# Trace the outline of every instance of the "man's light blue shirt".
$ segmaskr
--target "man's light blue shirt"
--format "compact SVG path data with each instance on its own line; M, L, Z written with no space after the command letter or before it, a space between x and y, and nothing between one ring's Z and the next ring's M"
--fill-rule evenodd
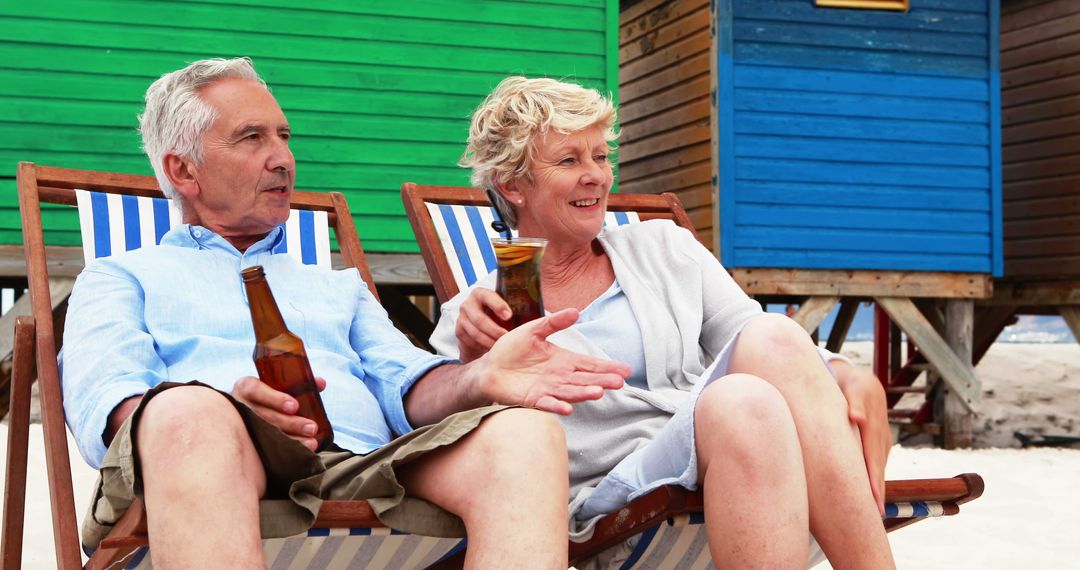
M87 462L98 469L105 453L103 435L109 414L120 402L166 381L187 382L195 379L228 393L240 377L257 375L252 359L254 334L240 271L252 265L262 265L288 328L303 339L314 373L328 381L322 397L338 446L363 455L412 430L404 412L403 396L429 369L452 360L416 348L395 327L355 270L333 271L300 264L287 255L270 253L283 234L279 227L242 254L226 240L202 226L179 225L168 232L158 247L149 247L93 262L80 274L70 299L60 363L67 421Z

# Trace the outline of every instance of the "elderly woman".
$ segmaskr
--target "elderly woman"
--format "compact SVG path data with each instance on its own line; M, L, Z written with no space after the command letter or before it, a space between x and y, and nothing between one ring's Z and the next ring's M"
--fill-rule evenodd
M605 204L613 182L611 151L615 113L612 103L594 90L553 80L512 77L504 80L474 113L463 166L471 167L473 184L493 190L498 207L521 235L548 239L540 280L547 312L573 307L582 312L577 325L550 338L563 347L628 363L634 370L626 386L595 401L575 405L564 421L569 446L572 505L577 533L588 533L592 520L661 485L703 486L710 551L718 567L795 568L808 563L808 529L836 568L888 568L894 565L881 521L884 463L891 440L885 419L884 393L871 375L857 371L848 362L834 361L835 379L809 335L787 317L766 313L738 287L718 261L685 230L662 219L604 229ZM432 343L442 352L470 360L484 353L505 331L496 319L509 319L510 307L492 290L493 274L445 304Z

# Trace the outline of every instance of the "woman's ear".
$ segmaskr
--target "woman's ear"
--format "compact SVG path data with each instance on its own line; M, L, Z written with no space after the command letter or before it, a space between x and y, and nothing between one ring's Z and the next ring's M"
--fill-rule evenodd
M523 205L525 198L525 194L520 190L516 181L511 181L509 182L496 184L496 190L508 201L515 206L519 206Z
M173 153L166 153L162 160L163 171L179 194L183 197L189 200L199 194L199 186L196 178L196 174L193 170L193 162Z

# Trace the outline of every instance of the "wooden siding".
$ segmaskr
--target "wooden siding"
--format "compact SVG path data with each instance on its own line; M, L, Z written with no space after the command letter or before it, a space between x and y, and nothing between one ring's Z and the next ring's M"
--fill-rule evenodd
M1019 279L1080 278L1080 4L1073 0L1033 1L1029 0L1013 1L1005 0L1002 5L1001 42L1003 141L1003 198L1005 277Z
M418 2L330 0L307 4L288 0L234 0L215 2L47 0L0 3L0 194L0 243L21 243L14 177L16 161L27 160L49 165L143 174L151 174L135 131L144 91L155 77L203 57L250 55L280 102L293 126L300 189L345 192L366 248L375 251L417 251L399 196L402 181L439 185L467 185L467 172L455 166L463 149L470 113L497 82L511 73L565 78L607 91L615 91L616 0L495 0L474 2L435 0ZM56 245L78 245L77 222L72 214L45 211L48 243Z
M728 133L719 125L721 256L728 267L761 267L951 271L991 273L1000 254L999 207L995 205L997 173L995 42L996 0L912 0L910 13L820 8L804 0L717 0L717 12L734 14L730 21L717 21L719 66L730 57L732 73L720 75L720 117L726 109L733 119Z
M714 218L710 147L710 8L708 0L646 0L621 11L619 27L619 59L620 119L619 178L621 191L643 193L675 192L681 199L703 242L712 244Z

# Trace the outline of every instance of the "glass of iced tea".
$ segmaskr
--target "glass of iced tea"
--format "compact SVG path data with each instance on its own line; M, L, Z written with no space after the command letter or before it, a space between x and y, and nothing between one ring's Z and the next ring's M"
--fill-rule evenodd
M543 316L543 304L540 287L542 256L548 240L541 238L516 237L518 238L493 238L491 241L497 261L497 271L496 290L509 305L513 313L510 320L502 323L505 328L512 329L524 323Z

